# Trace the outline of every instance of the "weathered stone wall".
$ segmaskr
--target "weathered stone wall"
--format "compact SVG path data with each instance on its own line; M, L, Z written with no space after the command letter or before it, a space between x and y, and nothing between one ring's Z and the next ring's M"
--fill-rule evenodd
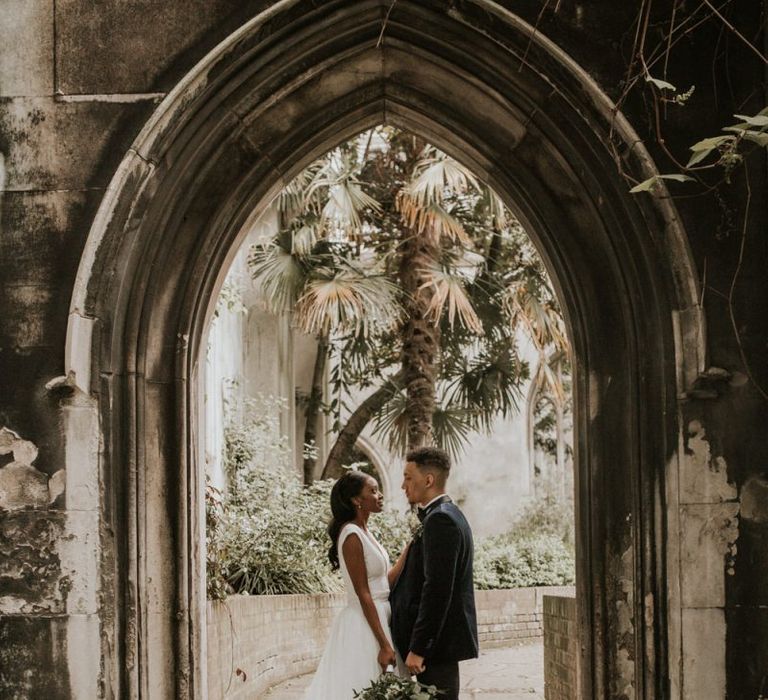
M345 604L345 594L323 594L318 595L250 596L232 596L224 602L209 602L207 612L208 634L208 697L212 700L223 698L242 699L259 697L270 687L284 680L313 671L316 667L328 636L329 627L335 615ZM550 587L476 592L480 649L506 646L540 640L542 636L542 604L548 595L572 595L573 587Z
M578 684L577 667L579 646L576 609L576 601L574 597L551 595L545 595L543 602L544 669L545 687L545 700L572 700L578 696Z
M69 303L86 237L114 171L160 100L216 44L272 2L230 0L154 3L143 0L5 0L0 7L0 277L0 427L35 447L36 459L6 450L0 456L5 503L0 514L0 696L93 698L109 694L110 677L135 672L136 658L123 667L120 644L137 630L120 630L120 605L110 588L118 562L128 555L119 545L127 507L116 485L100 472L101 450L110 431L108 407L101 414L89 397L70 387L62 377ZM768 413L766 409L768 313L766 168L763 154L752 159L747 183L742 170L726 190L676 202L698 272L706 318L708 366L725 370L704 375L692 391L646 410L671 416L681 411L687 428L666 467L667 492L655 496L670 508L667 560L656 562L670 581L668 601L622 601L627 610L666 606L670 620L670 697L755 698L768 677ZM764 66L742 42L713 23L677 44L668 77L677 85L697 85L694 97L684 109L671 107L663 117L665 144L658 143L654 117L640 98L631 99L624 111L664 173L673 168L664 149L685 153L692 141L715 134L738 113L754 114L766 103ZM557 42L615 99L621 94L637 13L636 3L564 1L542 15L537 30ZM736 0L725 9L742 33L761 47L765 2ZM534 25L539 17L541 3L506 0L503 4ZM93 376L88 387L95 393L111 382L110 376ZM654 3L653 26L672 3ZM97 327L92 343L98 347L104 329Z

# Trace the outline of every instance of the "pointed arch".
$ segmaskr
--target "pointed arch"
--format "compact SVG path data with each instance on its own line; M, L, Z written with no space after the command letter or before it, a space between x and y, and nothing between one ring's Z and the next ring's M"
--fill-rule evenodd
M100 409L104 442L100 471L112 489L103 518L120 525L115 545L115 572L104 572L103 599L120 611L104 635L118 652L105 674L116 695L135 697L204 697L203 607L197 389L200 347L218 289L250 216L312 159L359 131L384 122L415 132L463 162L500 193L535 239L562 301L573 349L579 624L582 634L583 697L614 697L620 688L633 697L664 697L674 612L667 609L668 544L666 499L672 496L665 466L675 455L679 425L676 398L703 365L703 335L694 267L671 201L631 197L606 145L612 138L626 155L624 166L642 180L656 173L651 161L629 124L581 68L538 32L492 0L470 0L460 3L370 0L283 0L252 20L205 57L163 101L119 166L91 229L73 290L66 350L67 375Z

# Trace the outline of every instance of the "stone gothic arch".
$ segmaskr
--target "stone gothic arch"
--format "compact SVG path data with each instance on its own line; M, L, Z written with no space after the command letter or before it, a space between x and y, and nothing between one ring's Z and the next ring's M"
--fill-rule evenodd
M103 642L112 650L104 666L105 684L119 697L204 697L204 568L196 386L201 340L225 271L249 216L312 159L359 131L383 122L416 132L465 163L500 192L536 240L563 302L574 353L578 590L583 698L668 698L679 634L679 605L669 581L678 543L666 517L676 495L666 473L677 453L680 430L677 397L702 366L702 335L696 285L686 241L670 200L631 197L606 144L613 138L628 170L641 180L656 172L637 136L587 74L557 47L492 0L462 2L365 0L283 0L259 15L215 49L165 98L118 168L88 237L71 302L66 361L69 378L99 409L103 446L99 467L106 494L102 508L102 597L116 615L104 617Z

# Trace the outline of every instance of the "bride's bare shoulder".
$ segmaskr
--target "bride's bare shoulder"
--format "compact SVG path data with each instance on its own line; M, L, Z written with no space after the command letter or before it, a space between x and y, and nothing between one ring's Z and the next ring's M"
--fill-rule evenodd
M360 527L353 523L347 522L341 529L339 535L339 539L344 538L351 534L357 534L359 537L360 531Z

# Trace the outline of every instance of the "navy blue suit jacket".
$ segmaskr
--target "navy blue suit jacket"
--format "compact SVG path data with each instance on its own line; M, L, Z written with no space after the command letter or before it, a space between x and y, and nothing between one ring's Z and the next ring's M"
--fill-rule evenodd
M412 541L401 573L394 585L390 594L393 642L404 660L410 651L436 662L458 661L479 656L473 581L473 544L471 530L467 521L457 506L446 496L429 506L423 520L421 532Z

